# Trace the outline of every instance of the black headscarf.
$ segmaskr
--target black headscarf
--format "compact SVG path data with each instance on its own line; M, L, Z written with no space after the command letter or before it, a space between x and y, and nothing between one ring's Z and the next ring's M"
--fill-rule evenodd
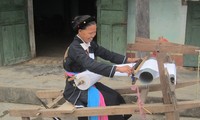
M96 24L95 19L96 18L89 16L91 15L81 15L83 16L79 16L75 17L73 21L72 22L72 26L73 30L77 32L79 29L84 29L88 26L92 24Z

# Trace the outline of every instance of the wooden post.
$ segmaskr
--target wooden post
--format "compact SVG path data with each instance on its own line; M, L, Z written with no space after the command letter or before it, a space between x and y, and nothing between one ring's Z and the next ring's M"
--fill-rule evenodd
M149 89L149 87L147 85L146 88L142 89L140 93L141 95L141 99L143 103L145 103L148 95Z
M164 64L164 63L168 61L164 61L166 60L166 53L158 53L157 56L158 66L160 77L160 82L162 90L163 99L163 103L166 104L173 104L174 108L174 111L173 112L169 112L165 113L166 119L167 120L179 120L179 113L180 112L176 111L176 104L177 106L176 97L174 91L171 90L169 84L169 80L166 75L165 73Z
M149 38L150 34L149 29L149 0L136 0L136 37L140 37ZM143 89L141 93L142 97L142 101L145 102L147 95L149 91L149 89L147 88L145 89ZM142 58L146 56L149 56L149 52L145 52L137 51L136 56L140 58Z
M27 4L28 18L28 23L29 33L29 37L31 52L31 57L35 57L36 55L36 50L35 39L34 24L34 20L33 15L34 17L33 13L34 15L33 10L33 0L27 0Z
M149 0L136 0L136 37L138 37L149 38L150 37L149 24ZM137 57L141 57L141 58L149 55L149 53L147 52L140 52L138 51L136 55Z

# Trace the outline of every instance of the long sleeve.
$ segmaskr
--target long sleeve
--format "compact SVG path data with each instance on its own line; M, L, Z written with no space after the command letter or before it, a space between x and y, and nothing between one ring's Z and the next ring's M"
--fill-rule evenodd
M90 58L86 53L86 51L82 48L80 44L81 42L82 41L77 38L75 38L75 39L69 47L68 56L67 60L66 58L65 68L67 71L74 72L81 72L87 70L105 76L109 77L113 77L116 70L116 67L112 65L99 62L94 59ZM108 60L114 63L119 64L120 64L126 61L126 57L109 51L102 47L100 47L95 43L92 42L91 45L90 49L90 53L95 53L93 54L97 57L98 56L106 60Z
M122 64L127 62L127 60L126 56L113 52L110 51L101 46L100 46L94 42L92 42L92 45L95 52L95 55L100 57L113 63L118 64Z

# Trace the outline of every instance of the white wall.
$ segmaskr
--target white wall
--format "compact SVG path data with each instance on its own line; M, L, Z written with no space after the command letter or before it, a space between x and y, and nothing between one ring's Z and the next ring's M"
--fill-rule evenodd
M155 40L158 39L159 36L162 36L166 38L170 41L175 43L184 44L185 40L186 19L187 11L187 6L183 6L181 2L181 0L150 0L150 25L150 38ZM136 0L128 0L128 22L127 35L127 39L128 43L133 43L135 39L135 16L136 18L135 9Z

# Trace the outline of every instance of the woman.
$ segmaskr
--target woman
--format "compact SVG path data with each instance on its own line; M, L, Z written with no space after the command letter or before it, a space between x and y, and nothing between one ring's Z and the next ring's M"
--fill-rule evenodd
M95 60L96 57L100 57L113 63L118 64L128 63L135 62L139 59L137 58L127 58L127 57L110 51L100 46L95 42L94 43L93 39L96 35L96 30L97 26L94 18L88 15L85 15L76 17L75 18L72 25L77 34L74 38L73 42L70 45L65 55L63 64L66 71L66 75L67 77L65 89L64 94L65 99L75 105L89 106L90 102L90 94L91 89L85 90L84 91L79 89L75 86L74 81L70 79L72 76L83 71L88 70L95 73L108 77L113 77L116 71L124 73L128 73L129 76L132 72L132 68L128 66L116 66L103 63L99 62ZM103 96L103 98L99 101L103 100L104 105L107 106L123 104L125 103L124 99L122 98L120 94L108 87L99 82L96 82L93 88L97 91L97 95L99 92L99 96ZM131 116L129 115L114 115L112 116L108 116L107 119L112 120L126 120ZM83 118L77 118L80 120L86 120L89 118L85 117L81 117ZM97 102L96 98L92 98L92 100L96 100Z

